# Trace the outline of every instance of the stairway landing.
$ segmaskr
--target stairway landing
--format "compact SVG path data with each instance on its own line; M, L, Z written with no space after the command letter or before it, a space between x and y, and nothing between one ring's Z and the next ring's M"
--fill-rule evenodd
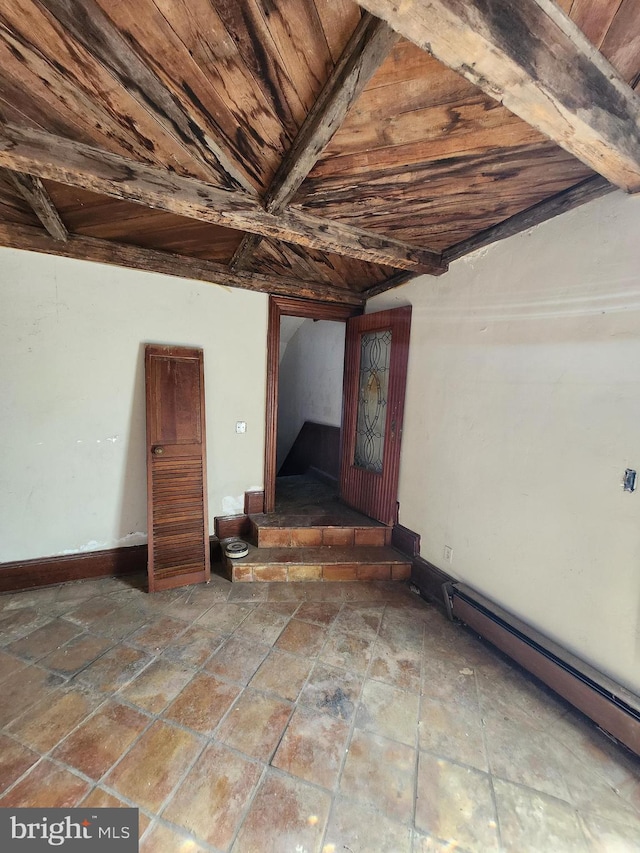
M228 578L233 581L287 581L404 580L410 578L411 560L390 546L392 529L377 522L340 503L324 484L301 477L288 477L273 514L250 515L251 529L249 552L246 557L233 559L223 556L223 567Z

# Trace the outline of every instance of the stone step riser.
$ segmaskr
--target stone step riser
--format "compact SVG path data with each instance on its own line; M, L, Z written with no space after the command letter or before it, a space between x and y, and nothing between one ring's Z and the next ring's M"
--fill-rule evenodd
M385 527L262 527L252 522L252 542L261 548L284 547L356 546L366 546L383 547L391 544L391 528Z
M294 564L286 563L244 564L225 557L224 564L227 577L234 582L293 582L316 581L384 581L409 579L411 571L411 563L375 563L363 564L359 563L329 564L316 563Z

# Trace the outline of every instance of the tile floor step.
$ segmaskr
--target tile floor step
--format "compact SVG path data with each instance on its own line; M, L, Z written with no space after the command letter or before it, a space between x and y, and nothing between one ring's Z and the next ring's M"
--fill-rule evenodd
M299 518L291 517L284 519L252 516L252 542L261 548L287 548L331 546L369 546L382 547L391 543L391 528L373 522L367 525L357 524L343 524L338 518L333 525L330 519L325 523L310 524L308 519L303 516ZM269 518L269 522L264 522L261 518Z
M252 513L251 517L258 525L269 527L296 526L302 527L317 526L337 526L378 527L383 526L378 522L347 506L338 502L334 502L326 506L298 507L291 507L271 513Z
M410 577L411 563L407 557L390 547L366 546L285 547L267 548L250 546L247 557L232 560L225 557L223 563L229 579L236 581L385 580L405 580Z

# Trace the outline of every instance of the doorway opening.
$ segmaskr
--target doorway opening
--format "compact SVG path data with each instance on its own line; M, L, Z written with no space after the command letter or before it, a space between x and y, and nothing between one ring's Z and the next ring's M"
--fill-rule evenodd
M268 344L266 449L265 454L265 490L264 513L273 513L276 508L276 483L278 471L278 411L281 394L280 363L281 320L283 316L300 317L312 320L332 320L346 324L341 451L339 482L340 499L349 507L387 526L398 524L398 491L400 456L411 319L411 305L367 314L349 307L271 296L270 301Z
M277 490L282 500L316 501L337 498L337 463L331 463L331 457L339 447L345 326L347 319L362 312L352 306L312 302L293 298L271 296L270 300L268 342L267 387L267 419L265 461L265 513L275 512ZM281 469L284 475L278 490L278 474Z
M314 508L337 500L340 462L345 334L345 321L319 320L284 315L280 321L279 387L276 449L276 510L290 512L296 507Z

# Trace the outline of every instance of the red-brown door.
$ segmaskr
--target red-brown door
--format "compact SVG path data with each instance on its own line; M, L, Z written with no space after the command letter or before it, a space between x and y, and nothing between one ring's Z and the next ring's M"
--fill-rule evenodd
M340 486L342 500L362 513L389 525L397 523L397 494L411 315L411 306L356 317L347 321L343 399L343 423Z
M207 581L210 577L210 564L207 505L203 353L200 349L181 347L146 345L145 356L147 432L148 573L149 592Z

